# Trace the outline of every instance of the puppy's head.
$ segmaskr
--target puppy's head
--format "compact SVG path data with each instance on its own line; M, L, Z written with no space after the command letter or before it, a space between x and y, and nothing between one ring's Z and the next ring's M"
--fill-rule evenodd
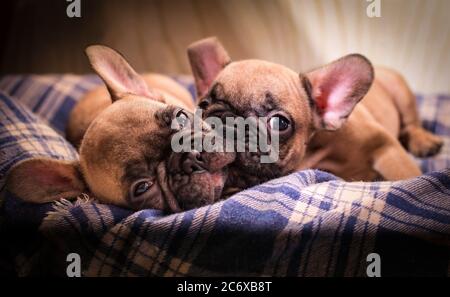
M226 165L234 160L234 153L173 152L171 145L172 137L177 133L191 133L193 115L188 111L161 103L160 95L151 92L144 81L118 53L109 48L101 46L92 46L87 49L87 54L94 69L106 84L114 102L94 120L87 130L80 147L80 161L72 163L45 159L31 159L18 164L12 169L7 181L8 189L23 199L33 202L44 202L76 196L88 190L100 201L134 209L151 208L166 210L174 212L199 206L216 201L220 196L227 175ZM204 133L192 134L191 140L204 137Z
M361 100L370 87L373 80L373 69L371 63L364 57L357 54L349 55L322 67L306 73L299 74L281 65L258 60L247 60L232 62L225 50L216 38L209 38L193 43L188 49L188 54L196 84L199 106L203 111L204 117L218 116L222 118L239 116L245 118L250 116L267 117L265 129L269 135L277 135L279 140L279 151L278 160L273 163L261 163L260 152L253 153L249 152L239 153L234 168L255 178L252 183L256 183L291 172L298 167L305 153L307 144L315 130L335 130L340 128L350 114L357 102Z

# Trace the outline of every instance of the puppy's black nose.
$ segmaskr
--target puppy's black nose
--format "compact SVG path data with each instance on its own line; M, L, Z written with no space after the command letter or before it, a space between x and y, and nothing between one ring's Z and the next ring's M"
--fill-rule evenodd
M182 161L181 168L186 174L190 174L194 172L205 171L204 166L205 164L200 152L196 151L191 151L193 152L184 153L186 154L183 159Z

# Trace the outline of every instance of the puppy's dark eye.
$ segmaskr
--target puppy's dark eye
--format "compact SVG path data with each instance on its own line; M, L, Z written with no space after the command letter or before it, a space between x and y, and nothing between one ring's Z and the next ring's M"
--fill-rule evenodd
M288 129L290 125L290 121L285 117L281 115L273 115L269 120L269 126L271 130L278 131L284 131Z
M148 191L150 189L153 184L151 181L147 180L142 180L137 182L133 184L132 192L134 197L138 197L142 195Z
M198 106L200 107L198 108L204 109L208 108L210 104L210 98L206 98L204 99L200 102Z
M182 111L179 111L176 117L177 121L181 127L185 127L187 124L189 120L189 119L186 113Z
M176 130L180 130L190 125L190 120L189 116L182 110L179 110L176 114L175 116L175 120L172 125L172 129L173 128Z

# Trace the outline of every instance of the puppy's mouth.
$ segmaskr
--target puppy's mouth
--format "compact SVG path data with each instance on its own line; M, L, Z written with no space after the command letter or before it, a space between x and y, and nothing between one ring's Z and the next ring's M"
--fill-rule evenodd
M164 196L166 207L170 212L178 212L199 207L216 202L221 198L222 192L224 186L229 172L225 166L234 161L235 155L228 153L194 153L172 153L166 162L161 162L158 167L158 180Z
M170 172L178 176L184 173L186 177L191 174L199 174L203 173L208 170L205 169L206 165L200 152L193 152L191 153L172 153L169 158L167 166L169 171Z

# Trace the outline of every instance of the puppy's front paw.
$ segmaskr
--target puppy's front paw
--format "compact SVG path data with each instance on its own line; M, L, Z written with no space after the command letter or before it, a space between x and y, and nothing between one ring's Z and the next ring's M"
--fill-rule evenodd
M400 135L400 139L404 146L414 155L418 157L429 157L434 155L438 153L442 147L444 141L439 137L427 131L421 127L412 126L405 129Z

